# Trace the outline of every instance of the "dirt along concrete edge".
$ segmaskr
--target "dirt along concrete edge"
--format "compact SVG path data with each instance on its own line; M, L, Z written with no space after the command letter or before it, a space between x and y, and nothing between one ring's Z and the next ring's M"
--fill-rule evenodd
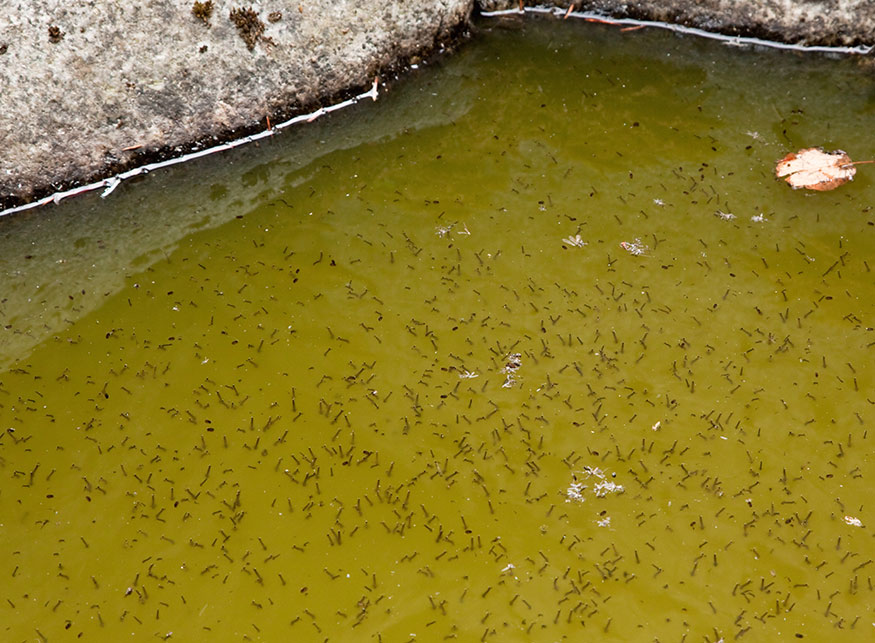
M468 32L472 13L538 7L595 14L613 18L658 21L730 36L757 37L786 43L863 48L875 39L875 0L556 0L545 2L504 0L261 0L249 3L236 0L149 0L139 3L65 3L61 0L9 0L0 11L0 184L0 212L150 164L190 154L269 129L274 124L365 93L377 78L458 43Z

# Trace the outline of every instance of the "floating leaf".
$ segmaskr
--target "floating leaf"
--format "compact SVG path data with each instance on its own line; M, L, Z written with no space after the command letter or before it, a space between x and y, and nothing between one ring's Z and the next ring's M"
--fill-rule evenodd
M856 172L854 164L846 153L840 150L829 153L824 152L821 148L807 148L789 154L779 161L775 169L777 178L783 177L794 189L805 188L820 191L826 191L831 190L847 182L853 178Z

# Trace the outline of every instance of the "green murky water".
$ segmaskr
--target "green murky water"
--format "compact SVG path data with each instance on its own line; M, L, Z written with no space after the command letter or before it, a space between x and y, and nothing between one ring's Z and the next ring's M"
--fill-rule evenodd
M39 213L0 222L4 370L0 376L0 561L3 640L117 640L129 636L199 640L558 641L870 640L873 623L871 504L873 394L872 171L862 165L856 180L832 193L797 193L771 178L775 160L803 146L843 147L855 159L868 158L875 83L855 60L733 48L656 31L534 21L507 30L494 21L457 57L405 80L379 99L254 147L123 185L105 202L91 195Z

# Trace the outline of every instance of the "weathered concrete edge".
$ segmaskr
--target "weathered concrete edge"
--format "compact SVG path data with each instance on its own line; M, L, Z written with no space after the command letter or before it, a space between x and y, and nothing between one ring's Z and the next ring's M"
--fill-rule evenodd
M875 1L871 0L534 0L478 0L479 9L485 12L540 7L554 7L564 11L589 12L613 18L628 18L674 24L729 36L738 36L806 46L843 47L866 47L875 44Z
M366 89L375 74L391 77L413 61L456 44L469 35L471 13L538 7L542 10L588 12L613 18L656 21L737 37L753 37L805 45L858 46L875 37L875 2L846 0L640 0L632 2L609 0L526 2L515 0L410 0L387 21L386 16L396 2L383 3L384 16L376 21L349 23L351 12L375 13L377 4L366 0L341 0L335 13L309 23L300 21L292 32L266 36L265 40L296 50L295 56L283 56L271 51L255 56L243 49L233 28L214 29L210 44L229 59L218 73L237 74L232 83L214 82L206 89L195 83L171 83L172 89L157 94L159 99L206 105L217 101L225 111L200 120L187 113L180 127L163 127L163 106L149 103L119 114L134 123L114 132L105 125L75 132L66 154L45 153L43 141L27 146L40 130L35 119L16 143L14 125L35 113L45 122L52 115L39 113L64 100L35 83L3 83L4 77L15 73L12 65L0 66L0 83L7 87L6 98L0 97L0 106L7 115L7 132L0 130L0 148L7 150L7 159L0 158L0 211L28 204L155 163L263 132L269 118L273 123L343 101ZM0 63L13 62L3 48L11 32L29 35L29 53L40 58L39 28L59 17L52 0L29 0L47 14L22 25L0 18ZM98 41L95 45L109 52L95 66L104 66L121 55L148 54L126 44L121 53ZM185 16L193 5L185 0L154 0L149 4ZM285 67L254 82L239 80L265 61ZM42 76L54 76L51 64L81 64L82 56L43 60ZM80 82L81 77L70 76L61 91L79 93L94 90ZM279 6L291 12L307 3L263 2L260 13ZM199 34L188 25L181 45L200 45ZM369 48L367 56L349 57L350 43ZM145 146L129 151L120 141L139 140L144 131ZM343 42L338 34L351 30L359 32L360 41ZM85 122L106 117L91 102L92 112L82 116ZM313 34L327 30L336 34L326 42L315 41ZM290 83L281 79L284 71L307 78ZM115 43L126 28L107 28ZM245 100L229 100L226 95L249 93ZM215 0L222 11L234 6L224 0ZM280 98L268 100L259 94L277 93ZM18 119L11 105L29 115ZM181 65L170 56L168 70ZM373 39L365 33L369 28L380 32ZM107 89L107 103L119 92ZM161 46L180 46L171 39ZM157 112L156 119L150 120L150 110ZM326 73L328 82L315 76ZM60 138L72 134L61 129ZM96 155L97 148L111 151Z
M751 46L809 53L826 53L844 55L867 55L875 51L875 45L860 45L852 46L803 44L764 39L760 37L741 35L731 35L676 23L645 19L608 15L602 12L578 11L572 6L565 8L558 6L548 6L541 5L533 7L527 6L521 8L501 9L481 12L480 15L487 18L502 18L512 16L538 15L564 19L578 19L615 26L660 28L678 33L716 40L738 47Z

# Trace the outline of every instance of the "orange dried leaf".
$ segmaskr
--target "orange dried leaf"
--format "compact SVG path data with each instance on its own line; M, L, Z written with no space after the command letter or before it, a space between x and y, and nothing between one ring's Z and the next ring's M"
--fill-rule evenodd
M803 188L821 191L831 190L851 180L857 171L848 155L840 150L829 153L824 152L821 148L806 148L794 153L790 153L778 162L775 171L778 178L783 177L794 189Z

